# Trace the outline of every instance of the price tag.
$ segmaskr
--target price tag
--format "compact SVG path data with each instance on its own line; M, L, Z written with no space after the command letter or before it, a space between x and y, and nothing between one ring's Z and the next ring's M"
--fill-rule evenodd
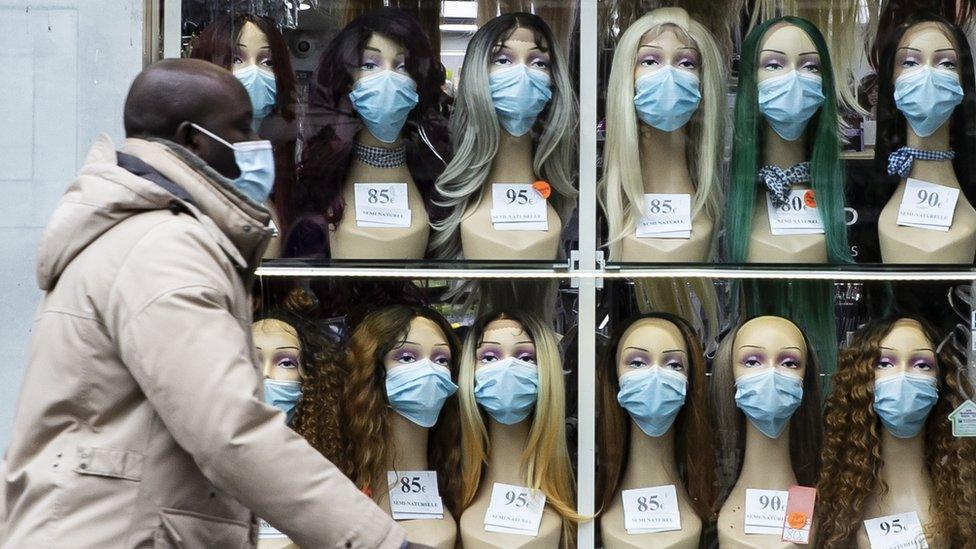
M263 519L259 519L259 539L286 539L287 536L272 526L266 521Z
M484 523L486 531L517 534L537 537L547 497L541 492L525 487L500 483L495 482L493 486L491 501L486 513Z
M548 231L547 200L530 184L492 184L492 198L491 219L495 230L523 230Z
M645 194L644 215L636 230L636 237L641 238L680 238L687 239L691 237L691 198L689 194Z
M915 511L881 517L864 521L865 529L869 538L871 549L928 549L929 546L925 538L924 531L917 514Z
M746 489L746 503L744 525L744 533L749 534L773 534L778 536L782 534L784 522L786 518L786 511L789 492L785 491L757 489Z
M680 514L677 503L676 489L674 485L659 486L621 491L624 506L625 524L628 534L639 534L681 530Z
M903 196L898 212L897 225L947 232L952 224L954 211L960 190L916 179L908 178Z
M824 234L824 226L816 202L814 192L810 190L791 190L789 198L785 204L779 207L774 207L770 195L766 192L766 202L771 234L776 235L815 234Z
M412 218L408 203L407 183L354 183L357 228L410 228Z
M789 490L785 518L781 540L798 544L808 544L813 520L816 495L816 489L802 486L791 486Z
M436 471L388 471L389 498L392 515L395 520L429 519L443 519L443 505L439 493Z

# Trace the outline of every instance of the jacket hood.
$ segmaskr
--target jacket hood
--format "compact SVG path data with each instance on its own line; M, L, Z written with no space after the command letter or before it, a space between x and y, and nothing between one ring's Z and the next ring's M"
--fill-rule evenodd
M127 139L121 151L138 158L187 192L193 202L182 200L156 183L133 174L118 165L118 156L111 140L106 134L97 137L86 158L80 173L63 195L44 232L38 251L36 276L40 290L49 291L72 260L104 233L130 217L147 211L173 208L174 203L200 220L228 255L243 269L256 264L272 230L267 228L271 215L263 206L253 203L230 185L229 181L218 174L192 153L175 144L162 140Z

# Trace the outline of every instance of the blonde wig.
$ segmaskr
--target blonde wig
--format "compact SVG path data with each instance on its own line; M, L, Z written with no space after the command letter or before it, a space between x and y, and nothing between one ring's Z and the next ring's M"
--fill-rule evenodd
M874 407L875 367L881 357L881 343L900 317L873 321L855 332L850 345L840 353L838 369L833 381L834 389L827 401L825 442L823 449L823 472L818 489L817 520L820 540L826 548L850 547L862 522L866 503L872 493L886 494L888 488L881 479L883 463L880 447L882 426ZM925 526L928 536L942 539L952 547L971 549L976 547L976 440L952 437L948 415L972 393L972 385L946 350L937 352L939 398L925 422L924 437L925 466L932 479L931 522ZM940 340L931 325L919 318L907 317L920 323L924 335L935 345Z
M498 150L501 130L491 97L488 71L492 56L498 48L516 29L527 28L534 32L536 45L550 53L552 98L537 120L532 130L534 149L533 168L536 175L549 183L553 192L549 200L564 222L569 218L575 204L576 191L573 181L576 145L577 103L569 75L568 61L551 30L541 18L527 13L503 14L490 21L475 33L468 45L450 123L454 156L435 183L436 191L435 204L446 212L443 219L432 222L433 233L430 242L430 255L443 259L455 259L461 256L460 222L470 206L480 200Z
M718 226L722 191L720 179L726 107L725 94L726 81L723 61L718 47L710 32L701 24L689 18L687 12L679 8L660 8L638 19L624 32L616 46L608 85L606 108L607 131L604 158L604 176L600 184L600 197L608 222L608 240L610 261L619 261L622 250L622 239L635 231L644 208L644 188L640 163L654 162L654 158L641 158L639 154L639 124L635 107L634 65L642 37L649 32L658 34L670 28L675 30L679 36L699 49L701 56L701 104L687 125L688 139L686 157L696 189L692 204L692 217L701 213L714 220Z
M466 508L473 502L483 478L491 446L486 425L489 416L478 406L474 396L477 349L483 341L486 327L495 320L507 319L519 323L527 336L534 342L539 376L538 395L527 443L521 457L521 472L526 486L546 494L547 502L563 519L563 545L572 545L575 541L575 530L580 518L575 509L575 483L566 440L565 419L565 390L560 349L554 332L536 316L512 310L504 312L494 312L481 317L472 325L464 341L460 363L459 388L461 415L461 432L462 460L461 465L462 507Z

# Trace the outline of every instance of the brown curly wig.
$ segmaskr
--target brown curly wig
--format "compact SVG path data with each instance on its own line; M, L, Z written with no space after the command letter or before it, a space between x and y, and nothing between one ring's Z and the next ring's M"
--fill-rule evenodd
M817 521L822 547L838 548L851 546L862 522L865 505L872 493L888 491L880 476L884 464L881 455L881 425L874 409L875 366L881 357L880 345L898 320L904 318L918 322L927 338L934 344L940 340L931 325L922 319L909 317L894 317L871 322L856 332L849 346L841 352L833 390L827 401L825 442L822 457L822 474L818 489ZM926 466L933 482L932 520L926 527L928 536L944 539L954 548L976 548L976 444L970 439L953 437L947 417L973 390L947 351L941 351L937 353L939 399L926 420L924 437Z
M389 405L386 394L384 357L407 337L411 321L416 318L425 318L435 323L443 333L451 351L452 363L450 367L452 380L457 383L460 344L447 320L437 312L424 307L401 305L394 305L372 312L363 319L352 333L342 364L342 373L344 380L342 423L344 432L345 460L349 468L347 473L356 485L375 494L385 491L387 484L387 468L394 451L390 444ZM456 394L446 400L436 425L430 429L428 441L428 465L437 472L440 495L444 504L456 518L460 516L460 427L458 398Z

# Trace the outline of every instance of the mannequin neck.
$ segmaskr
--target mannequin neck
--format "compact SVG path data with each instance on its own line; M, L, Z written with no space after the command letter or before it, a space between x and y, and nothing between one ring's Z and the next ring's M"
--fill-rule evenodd
M880 473L880 478L888 487L890 493L897 493L900 487L916 486L926 483L927 471L925 464L924 437L924 428L917 436L910 438L896 438L885 427L881 426L881 455L883 463Z
M799 163L806 161L806 138L805 133L793 141L788 141L779 136L768 122L763 121L763 129L764 133L762 165L775 165L785 170Z
M402 139L398 136L396 140L392 143L386 143L376 138L368 129L363 128L356 134L355 141L364 145L389 149L394 149L402 146Z
M679 475L674 456L674 426L670 427L666 433L659 437L651 437L644 433L631 418L630 425L630 441L627 465L622 478L621 485L624 489L675 484L679 483Z
M666 132L639 122L639 152L641 160L641 173L645 193L694 194L694 187L689 170L686 151L687 143L687 125L672 132Z
M388 412L390 432L393 445L388 469L402 471L428 470L428 463L427 454L429 429L416 424L390 408Z
M512 136L504 128L500 128L498 148L494 158L488 178L488 183L522 183L531 184L537 179L533 169L534 147L531 132L519 137ZM486 185L486 189L490 189L490 185Z
M941 160L921 160L915 159L909 177L956 188L960 187L955 174L952 161ZM950 151L950 141L949 122L946 122L931 135L927 137L920 137L913 130L909 124L907 124L906 146L916 149L931 151Z
M788 425L777 439L771 439L763 434L746 418L746 434L745 449L742 467L738 483L746 482L745 487L782 486L790 486L796 484L796 479L792 466L790 451L790 429Z
M522 465L522 455L527 443L531 427L532 413L527 419L513 425L507 425L500 423L489 417L488 431L490 444L488 459L486 480L516 485L526 485L526 480Z

